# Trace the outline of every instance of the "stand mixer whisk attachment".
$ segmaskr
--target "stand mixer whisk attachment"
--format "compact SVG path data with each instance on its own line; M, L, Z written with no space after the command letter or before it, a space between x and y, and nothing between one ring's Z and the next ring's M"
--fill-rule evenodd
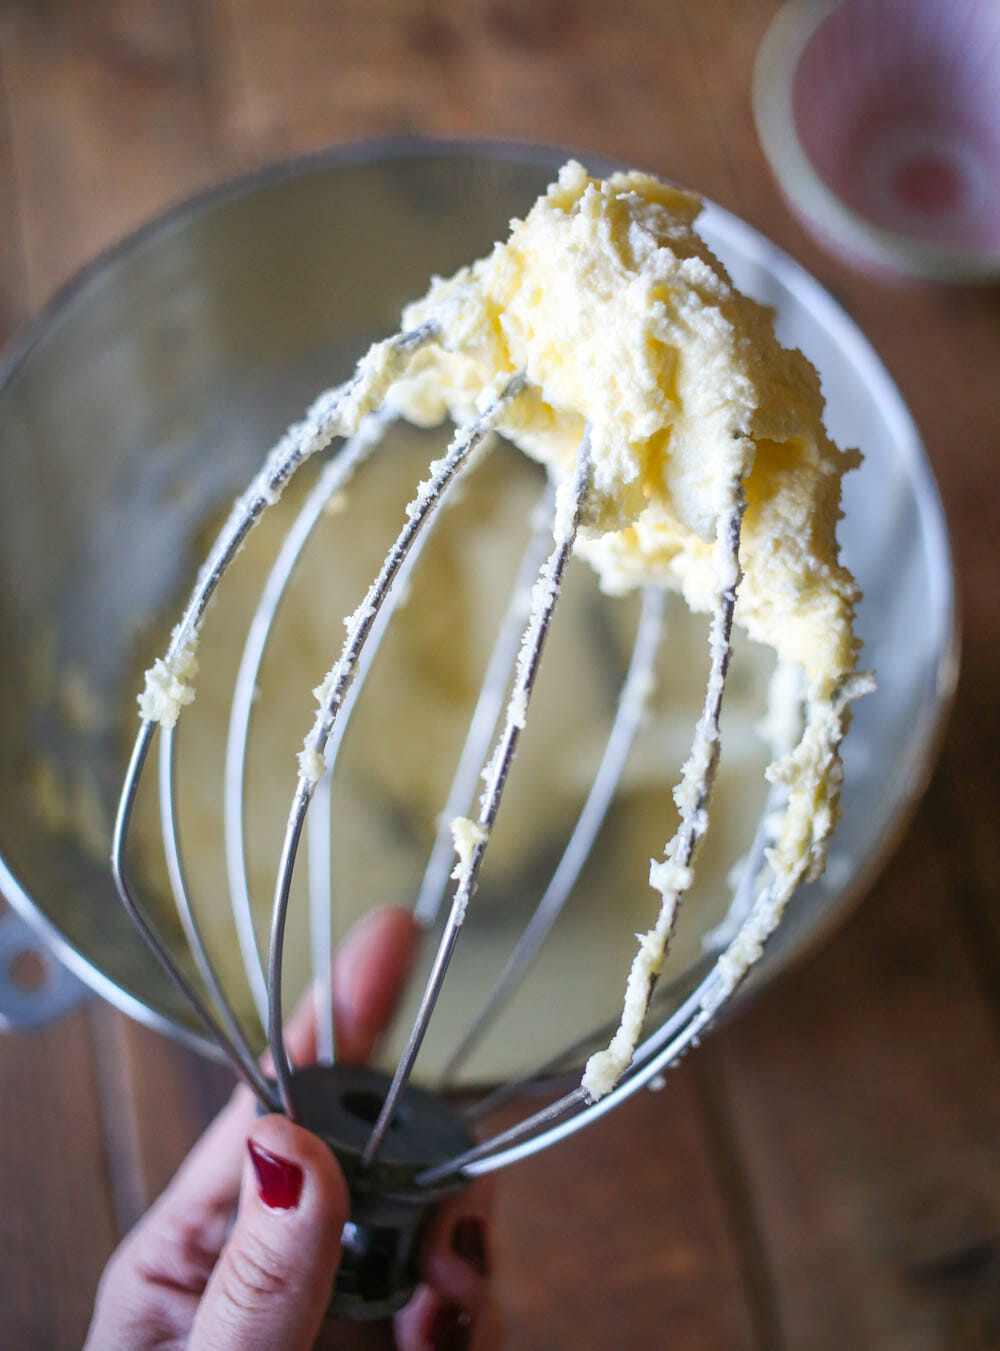
M702 244L685 249L696 200L633 174L595 184L572 165L492 258L435 287L402 333L371 348L349 381L321 395L275 447L219 532L165 656L150 670L113 836L113 871L121 897L152 949L265 1110L285 1112L326 1139L347 1172L354 1205L333 1307L341 1315L372 1318L399 1306L414 1288L412 1263L422 1211L443 1192L555 1142L587 1124L648 1083L693 1044L760 955L799 879L817 871L833 823L847 705L868 684L853 674L852 583L831 554L826 578L829 628L847 610L845 660L825 666L789 643L808 675L804 723L785 733L771 791L713 965L667 1019L646 1030L654 989L705 830L720 748L720 716L743 566L749 570L748 627L766 636L787 617L787 594L768 608L759 598L760 572L743 527L759 537L768 504L751 472L774 432L752 426L768 391L761 369L777 347L769 328L751 353L728 279ZM412 1085L411 1074L447 975L486 854L571 552L598 553L610 539L613 559L644 595L633 652L604 755L562 859L498 981L444 1069L443 1088L518 985L567 900L609 808L639 723L661 634L664 590L674 589L711 614L706 697L676 795L680 824L649 879L662 900L655 926L642 938L626 989L623 1016L606 1049L591 1056L579 1086L500 1133L476 1142L470 1125L522 1085L510 1083L463 1112L439 1094ZM320 821L329 817L330 781L351 711L429 531L450 490L498 430L550 464L551 478L487 670L414 910L419 921L432 922L453 879L452 899L410 1033L393 1075L331 1063L294 1069L286 1053L282 1009L283 957L292 878L312 801L320 797ZM266 970L260 962L251 914L243 834L246 744L256 679L276 611L311 529L400 412L429 422L450 411L459 429L407 508L405 521L361 604L349 617L341 656L316 690L319 710L303 747L277 871ZM199 632L209 600L248 534L302 464L338 438L345 442L318 477L280 551L251 622L233 696L225 774L226 847L231 896L250 986L267 1032L275 1077L266 1077L206 949L191 901L177 834L173 727L193 693ZM136 896L128 867L128 841L140 779L159 728L161 823L171 886L204 993L182 968ZM310 869L321 1060L333 1062L328 896ZM722 288L710 320L744 383L728 381L729 421L694 393L714 355L695 321L712 306L707 269ZM711 521L685 525L683 445L691 439L694 420L723 451L703 471ZM800 468L834 520L845 457L813 428ZM631 369L670 411L666 432L636 412L621 370ZM656 350L633 338L626 322L635 314L660 323ZM593 270L595 257L613 257L624 273L610 289ZM648 449L634 473L620 453L623 432ZM609 413L588 394L603 382L617 391ZM668 321L688 327L688 344L665 344ZM602 329L601 305L622 311L616 332ZM799 470L779 462L777 500ZM797 527L819 539L824 526L798 512ZM546 310L528 323L516 297ZM475 817L466 816L480 777L484 783ZM785 430L790 441L803 435L793 416ZM795 393L783 360L784 397Z

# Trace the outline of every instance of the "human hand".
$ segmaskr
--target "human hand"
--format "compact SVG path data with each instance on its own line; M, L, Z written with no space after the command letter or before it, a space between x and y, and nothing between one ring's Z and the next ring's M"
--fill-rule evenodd
M502 1344L501 1321L488 1289L487 1225L491 1187L483 1179L441 1204L432 1216L421 1248L421 1283L412 1301L390 1323L352 1324L324 1320L350 1206L346 1181L330 1150L314 1135L279 1115L257 1118L253 1093L241 1086L188 1156L163 1194L115 1251L102 1277L85 1351L301 1351L317 1346L341 1351L397 1348L401 1351L493 1351ZM417 930L409 911L393 907L375 911L353 928L334 956L333 982L338 1055L347 1063L367 1060L394 1010L415 952ZM288 1024L286 1041L290 1058L299 1065L313 1061L316 1051L315 1014L309 999Z

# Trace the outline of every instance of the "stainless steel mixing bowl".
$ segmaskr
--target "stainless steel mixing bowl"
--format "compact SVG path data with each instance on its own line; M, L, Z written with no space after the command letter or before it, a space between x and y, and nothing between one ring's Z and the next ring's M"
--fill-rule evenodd
M151 617L172 609L195 564L196 539L207 514L245 484L264 450L318 388L344 377L369 340L395 330L401 303L424 291L428 278L483 254L550 181L564 155L538 148L418 141L361 145L275 166L199 197L146 227L92 265L60 296L11 353L0 377L0 883L7 898L80 978L135 1017L210 1049L120 907L104 860L130 726L95 709L127 710L135 679L136 642ZM701 227L740 287L775 307L781 340L801 348L822 373L832 436L863 448L866 464L846 484L845 557L866 591L860 617L865 662L878 670L879 693L860 702L847 746L844 813L827 877L798 895L760 970L759 985L830 924L873 877L925 781L955 675L954 601L948 543L938 494L916 430L887 373L858 329L811 277L748 225L709 204Z

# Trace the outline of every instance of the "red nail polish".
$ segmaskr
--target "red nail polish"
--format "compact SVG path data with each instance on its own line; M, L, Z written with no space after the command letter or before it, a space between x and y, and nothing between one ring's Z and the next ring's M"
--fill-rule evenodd
M444 1305L438 1311L431 1326L429 1345L431 1351L467 1351L471 1341L472 1317L469 1312L456 1305Z
M451 1238L452 1251L468 1262L484 1277L489 1275L489 1261L486 1244L484 1224L477 1216L466 1216L459 1220L454 1227Z
M248 1142L248 1150L256 1176L260 1198L269 1208L287 1210L296 1208L300 1200L304 1179L303 1171L300 1166L265 1149L250 1138Z

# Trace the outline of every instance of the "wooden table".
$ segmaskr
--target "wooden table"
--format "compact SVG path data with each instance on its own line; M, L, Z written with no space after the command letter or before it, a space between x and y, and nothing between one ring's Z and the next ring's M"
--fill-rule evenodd
M411 130L517 136L591 147L687 181L757 225L811 269L846 305L884 357L923 430L951 519L965 619L965 671L941 766L902 849L863 906L829 943L687 1061L659 1095L645 1095L567 1144L504 1175L495 1259L516 1348L980 1348L1000 1346L1000 878L997 687L994 658L1000 638L1000 560L995 469L1000 399L1000 297L995 289L889 288L847 270L809 241L779 200L754 135L749 106L750 64L776 0L639 0L611 7L588 0L330 0L0 0L0 335L21 326L81 261L166 205L221 177L274 157L351 137ZM96 1002L53 1029L0 1041L0 1344L20 1348L76 1348L82 1339L100 1269L117 1238L154 1196L229 1087L224 1075Z

